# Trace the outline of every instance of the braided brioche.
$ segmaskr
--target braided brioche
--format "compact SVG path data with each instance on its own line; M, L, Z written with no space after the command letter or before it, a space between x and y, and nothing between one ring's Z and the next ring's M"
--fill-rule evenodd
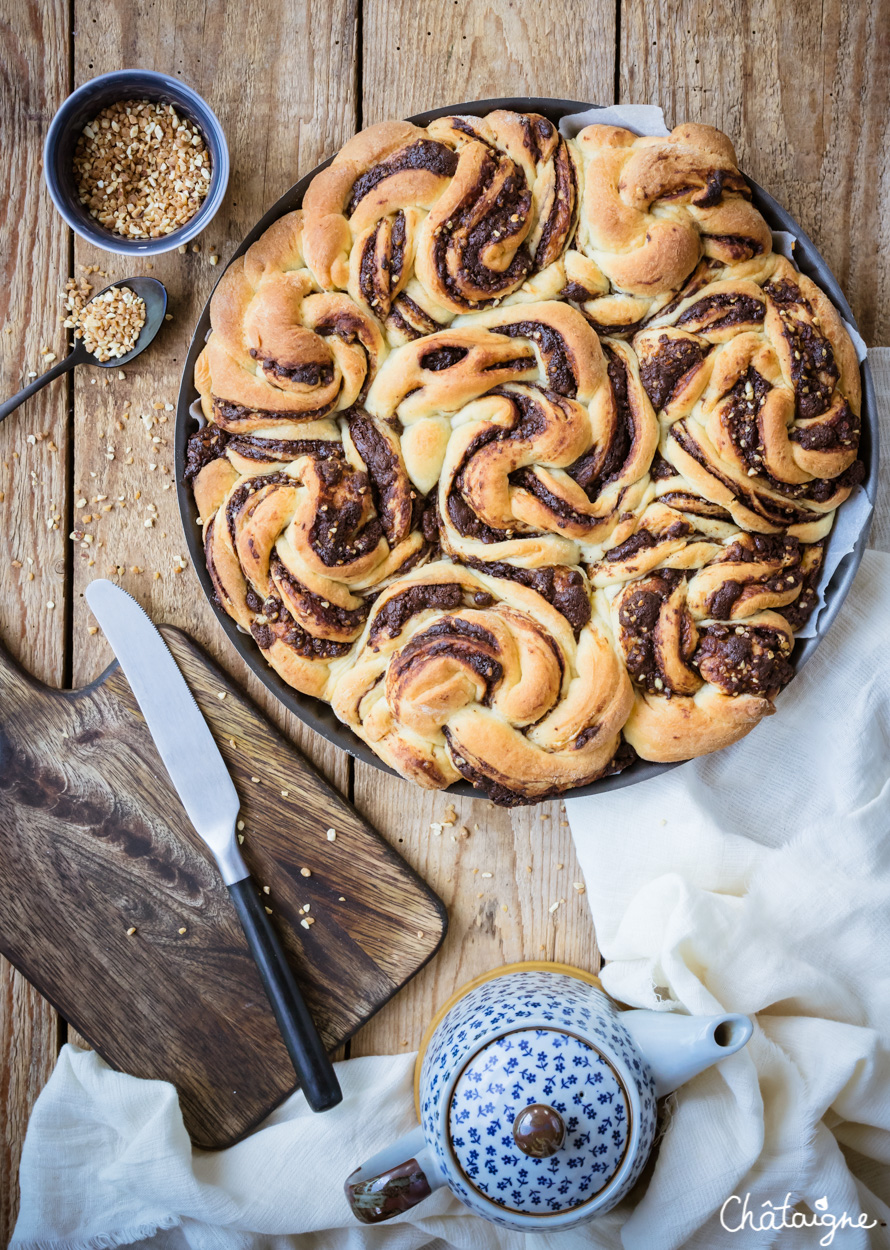
M448 116L423 129L406 122L384 123L357 134L310 184L302 209L280 219L225 272L211 301L212 330L195 372L206 422L190 441L188 470L203 528L206 561L217 599L288 684L331 703L338 717L401 774L434 789L465 777L504 804L531 802L590 782L634 759L676 761L719 749L743 736L766 714L791 676L794 635L812 612L833 514L861 478L859 364L838 312L818 287L777 254L726 136L704 125L679 126L664 140L596 125L565 141L546 118L497 110L484 118Z

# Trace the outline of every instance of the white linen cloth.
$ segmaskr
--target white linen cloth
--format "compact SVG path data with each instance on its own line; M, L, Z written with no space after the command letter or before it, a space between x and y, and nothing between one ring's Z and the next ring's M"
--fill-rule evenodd
M578 1247L654 1249L833 1245L846 1249L890 1244L887 1228L839 1229L830 1244L823 1229L760 1231L766 1203L802 1202L806 1211L890 1221L890 516L884 490L868 551L849 598L817 654L779 700L779 713L737 746L634 787L566 804L606 965L602 980L615 997L634 1005L711 1014L726 1010L757 1014L749 1047L685 1085L669 1102L666 1132L643 1198L575 1232L529 1236L505 1232L470 1215L447 1191L438 1191L415 1211L377 1228L360 1227L348 1213L341 1182L358 1162L413 1126L412 1055L355 1059L337 1066L345 1101L334 1111L314 1117L298 1093L248 1139L219 1154L191 1150L172 1086L116 1074L95 1055L66 1047L32 1114L21 1163L21 1213L13 1241L14 1250L97 1250L138 1241L167 1250L284 1250L445 1250L573 1250ZM890 431L890 349L870 353L886 432ZM734 1194L725 1222L736 1225L745 1194L756 1225L739 1233L721 1228L718 1210Z

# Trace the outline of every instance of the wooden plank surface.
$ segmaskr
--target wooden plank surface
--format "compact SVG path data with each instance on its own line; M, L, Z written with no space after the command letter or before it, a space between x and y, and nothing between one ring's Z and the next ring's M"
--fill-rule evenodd
M0 649L0 826L6 830L0 867L0 948L114 1066L137 1076L174 1082L193 1142L207 1149L229 1145L258 1123L296 1086L295 1074L222 877L171 787L159 783L165 769L120 667L78 693L60 693L36 681ZM267 909L327 1049L343 1043L435 953L445 928L442 905L356 811L312 769L185 633L165 626L166 640L213 734L240 797L241 847L255 894Z
M29 371L44 372L49 366L44 348L61 356L65 351L65 333L56 314L56 290L68 267L68 233L53 209L39 174L43 139L48 122L70 89L68 8L51 0L19 0L0 23L0 126L7 158L0 165L0 371L5 395L27 384ZM0 643L43 680L60 685L66 678L65 622L69 580L66 576L69 434L67 381L63 377L34 398L24 412L0 427ZM18 1200L18 1165L26 1123L33 1103L54 1065L60 1028L56 1013L0 956L0 1245L9 1240Z
M174 489L172 443L174 405L191 331L219 273L247 230L293 182L346 140L355 128L355 54L356 0L305 0L279 7L262 0L248 0L210 13L190 0L76 0L75 83L126 64L180 75L207 100L221 121L230 149L232 174L226 199L216 219L183 256L176 252L149 259L123 259L98 250L77 238L74 251L76 271L96 264L112 278L95 275L99 285L131 273L152 275L166 284L172 318L149 351L122 372L81 369L75 377L75 497L88 503L76 512L77 526L95 539L87 548L74 543L73 679L75 686L91 679L108 664L111 655L102 637L89 635L92 618L82 598L83 587L98 574L115 576L155 618L184 627L242 679L251 696L342 790L349 783L347 758L305 728L246 673L216 625L186 556ZM294 72L293 49L302 48L299 73ZM185 48L198 48L200 55L185 57Z
M824 254L847 296L868 343L890 342L890 250L885 241L890 192L890 3L886 0L826 0L820 5L759 0L749 5L720 5L718 21L712 0L690 0L679 8L673 0L623 0L621 7L620 101L662 104L669 126L685 121L705 121L726 131L734 141L742 168L773 194L800 222Z
M354 1039L352 1054L414 1046L432 1007L463 980L499 961L527 956L562 958L592 967L596 948L559 804L508 814L481 800L455 802L456 823L435 834L448 802L350 763L287 715L244 672L206 609L191 571L174 572L183 548L170 477L169 435L163 425L149 434L140 416L170 415L152 404L173 403L189 329L217 274L208 256L226 258L243 233L287 186L364 124L452 101L521 93L663 104L670 123L701 119L723 127L735 139L742 164L800 218L837 272L870 343L890 340L890 251L882 240L890 203L890 0L826 1L820 6L764 0L716 11L711 0L592 0L313 0L274 6L270 0L245 0L211 11L194 0L73 0L73 31L67 29L66 7L39 0L0 0L3 76L0 121L12 159L2 170L4 224L0 300L0 356L7 393L20 385L44 345L59 353L63 342L51 305L68 271L68 238L35 175L43 133L73 70L75 84L107 69L133 63L181 74L212 103L228 135L233 173L225 205L195 252L133 266L168 283L173 319L151 353L104 388L81 376L74 386L74 463L68 495L66 383L58 383L0 430L0 603L0 638L41 677L58 683L91 679L108 660L103 643L87 633L89 617L79 594L90 577L111 567L155 616L187 627L344 791L354 786L357 804L444 897L453 915L448 945L426 973ZM53 1014L8 971L0 974L0 1106L5 1152L0 1159L0 1238L8 1237L14 1213L14 1168L28 1111L52 1064L56 1043ZM91 528L94 553L65 544L75 516L73 505L102 493L115 505ZM126 276L118 261L77 244L75 261ZM28 433L51 433L59 452L25 441ZM52 531L40 513L51 504L65 522ZM155 525L145 527L149 502L157 506Z

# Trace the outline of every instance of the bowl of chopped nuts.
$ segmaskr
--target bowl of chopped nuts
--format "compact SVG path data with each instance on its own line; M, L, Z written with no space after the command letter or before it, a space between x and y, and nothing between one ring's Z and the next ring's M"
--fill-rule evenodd
M173 250L195 237L209 224L224 198L229 174L229 156L225 135L215 114L198 94L181 81L152 71L132 69L101 75L84 84L68 97L51 122L44 146L44 174L50 196L64 219L77 234L107 251L151 255Z

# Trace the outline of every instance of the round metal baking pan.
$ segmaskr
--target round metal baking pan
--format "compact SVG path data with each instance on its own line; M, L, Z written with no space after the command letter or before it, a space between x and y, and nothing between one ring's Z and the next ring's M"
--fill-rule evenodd
M178 499L188 550L203 589L220 624L246 665L293 713L322 736L355 757L383 771L395 775L348 727L338 720L329 704L299 693L284 682L266 661L251 637L241 631L217 603L203 557L202 539L192 492L184 483L187 439L197 426L189 410L197 395L193 380L194 366L211 326L209 298L196 327L184 366L177 407L175 434L175 460ZM818 250L796 221L759 185L749 179L755 203L772 229L791 232L796 238L795 261L801 271L818 283L847 320L855 325L854 317L839 285ZM826 589L826 604L819 615L816 637L798 642L792 655L796 672L808 660L832 624L850 588L867 543L870 513L851 552L842 559ZM531 97L516 97L467 102L426 111L407 119L423 127L438 117L459 113L481 116L497 108L540 113L557 125L564 116L598 106L578 101ZM868 470L864 488L873 506L876 491L878 464L878 432L873 384L867 360L862 364L863 400L861 454ZM301 207L304 194L313 177L331 162L333 156L297 181L267 212L245 238L231 259L241 256L280 216ZM680 765L638 761L623 772L569 792L575 796L597 793L641 782ZM450 786L449 794L480 795L467 781Z

